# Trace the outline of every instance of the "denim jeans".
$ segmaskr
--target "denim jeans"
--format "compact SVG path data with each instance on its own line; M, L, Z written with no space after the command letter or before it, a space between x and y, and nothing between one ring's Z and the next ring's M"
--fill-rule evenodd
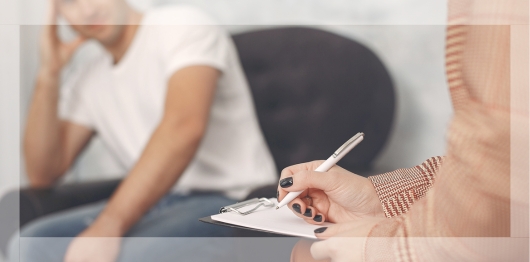
M214 237L232 236L233 229L227 227L212 225L198 221L199 218L218 213L220 207L234 203L234 200L218 194L183 195L175 194L170 194L161 199L137 224L131 228L122 240L121 252L118 261L166 261L185 261L194 260L209 261L230 260L231 242ZM100 202L57 213L38 219L21 229L20 233L13 236L10 242L8 254L9 261L62 261L68 246L72 239L90 225L104 208L107 202Z

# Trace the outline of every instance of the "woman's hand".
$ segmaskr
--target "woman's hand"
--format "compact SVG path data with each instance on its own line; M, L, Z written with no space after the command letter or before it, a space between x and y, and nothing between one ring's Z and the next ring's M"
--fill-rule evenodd
M388 219L384 218L366 218L355 221L332 225L316 235L320 239L326 239L323 241L311 242L304 240L299 241L294 247L291 254L291 261L296 262L301 261L305 262L318 261L332 261L336 262L347 261L364 261L365 245L368 236L373 228L382 221Z
M369 217L385 217L382 207L374 187L368 179L352 173L338 166L334 166L328 172L319 172L313 171L324 161L313 161L292 166L285 168L282 172L278 189L278 201L280 201L285 197L287 193L291 192L305 190L300 196L289 203L288 206L295 214L309 223L314 224L319 224L327 221L335 223L339 223L353 221Z

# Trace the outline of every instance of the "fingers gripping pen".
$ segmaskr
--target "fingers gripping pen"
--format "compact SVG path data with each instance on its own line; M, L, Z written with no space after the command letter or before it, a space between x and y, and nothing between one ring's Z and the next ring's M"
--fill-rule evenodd
M315 171L320 172L326 172L338 162L357 145L364 139L364 133L358 133L347 141L339 148L324 162L320 166L315 169ZM304 191L299 191L295 192L289 192L281 202L277 205L276 210L282 207L290 202L300 195Z

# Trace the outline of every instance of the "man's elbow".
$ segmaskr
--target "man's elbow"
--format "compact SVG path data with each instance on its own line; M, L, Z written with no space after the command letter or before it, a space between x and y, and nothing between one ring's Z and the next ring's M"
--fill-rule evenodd
M29 183L30 188L49 188L53 186L55 184L56 180L51 178L50 177L43 174L32 174L28 173L28 177Z
M198 146L203 137L205 133L206 128L206 124L201 123L198 121L191 121L187 123L186 123L184 127L182 128L181 133L182 137L185 137L188 142L189 142L191 146Z
M26 171L28 179L29 185L32 188L49 188L55 185L60 177L68 170L61 168L57 170L53 170L48 167L39 167L30 165L26 165Z

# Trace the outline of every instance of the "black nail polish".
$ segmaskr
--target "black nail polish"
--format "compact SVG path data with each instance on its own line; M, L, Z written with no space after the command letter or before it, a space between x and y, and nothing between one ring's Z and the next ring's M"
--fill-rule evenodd
M322 215L317 215L312 219L317 222L322 222Z
M308 207L303 215L307 217L311 217L312 215L312 210L309 208Z
M277 191L277 193L276 197L279 202L279 191Z
M280 181L280 186L283 188L287 188L293 185L293 181L292 177L289 177L285 178L281 180Z
M294 209L297 213L301 213L301 207L300 205L295 203L295 204L292 205L293 211Z
M328 228L326 227L321 227L316 229L315 228L314 233L322 233Z

